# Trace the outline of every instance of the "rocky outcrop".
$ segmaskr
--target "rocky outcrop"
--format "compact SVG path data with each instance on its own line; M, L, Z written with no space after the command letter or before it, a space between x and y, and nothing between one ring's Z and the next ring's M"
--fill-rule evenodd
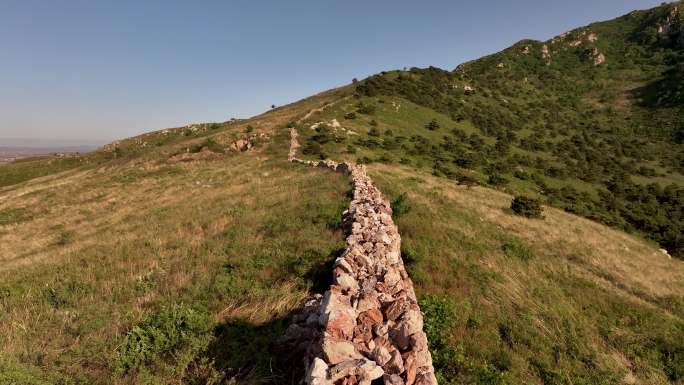
M544 60L547 66L551 64L551 56L549 48L547 45L543 45L541 50L542 60Z
M680 5L672 5L666 17L661 20L657 23L657 29L658 33L675 45L680 48L684 47L684 14L680 9Z
M194 161L211 159L220 156L220 154L213 152L207 147L203 147L197 152L190 152L188 151L183 153L177 154L169 158L168 162L172 163L185 162L189 162Z
M658 33L663 34L668 34L672 32L676 27L680 21L679 6L673 6L666 18L657 24L657 29Z
M593 48L587 52L587 55L592 62L593 62L594 66L598 66L603 64L606 62L606 58L604 54L600 52L598 48L595 47Z
M279 342L302 352L306 367L305 383L311 385L368 384L381 378L382 383L396 385L437 385L426 336L423 330L423 320L411 281L404 267L400 253L400 236L392 218L392 209L368 176L364 166L330 161L309 161L296 158L297 132L293 127L291 134L289 161L351 174L354 193L349 209L344 213L343 222L347 235L345 252L334 262L332 286L322 295L317 295L309 301Z
M231 143L228 148L233 151L240 151L238 152L249 151L255 147L255 143L260 140L268 139L268 135L265 133L254 133L250 135L236 140Z

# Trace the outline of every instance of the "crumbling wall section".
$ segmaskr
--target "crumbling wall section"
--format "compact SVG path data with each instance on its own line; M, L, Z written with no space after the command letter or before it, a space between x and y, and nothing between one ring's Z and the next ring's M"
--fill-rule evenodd
M347 233L345 252L334 262L332 286L322 295L317 295L306 304L303 312L297 315L281 342L297 345L304 355L306 370L305 383L309 385L348 385L357 384L370 385L371 381L382 378L383 384L402 385L432 385L437 384L420 311L413 286L401 259L401 239L397 228L392 219L392 209L367 174L364 166L327 160L309 161L296 158L297 132L293 127L291 134L290 152L288 157L289 161L351 174L354 195L349 208L344 214L343 223Z

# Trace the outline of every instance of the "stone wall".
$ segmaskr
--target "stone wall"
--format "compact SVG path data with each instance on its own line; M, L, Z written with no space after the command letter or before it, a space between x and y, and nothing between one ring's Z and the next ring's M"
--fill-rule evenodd
M324 295L318 295L306 303L304 310L298 314L280 342L302 351L306 367L305 383L311 385L367 385L380 377L382 383L396 385L437 385L426 336L423 330L423 318L417 302L412 283L404 267L400 253L400 236L393 220L390 206L368 176L364 166L330 161L308 161L295 158L298 146L296 129L291 129L289 161L351 174L354 193L349 209L344 213L343 222L347 235L345 252L334 262L332 285Z

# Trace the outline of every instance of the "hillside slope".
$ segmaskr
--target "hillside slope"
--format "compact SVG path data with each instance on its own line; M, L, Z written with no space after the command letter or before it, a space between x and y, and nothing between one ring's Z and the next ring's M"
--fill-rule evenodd
M368 173L392 203L403 242L402 255L418 295L440 384L684 384L684 263L661 252L647 236L679 255L684 179L681 168L682 147L675 124L683 108L674 89L658 85L676 83L679 43L672 4L581 29L549 43L523 42L502 53L447 71L432 68L389 72L276 109L251 119L174 128L120 141L94 153L66 159L51 158L27 159L0 168L0 384L296 384L302 375L301 360L271 346L309 295L328 286L332 262L345 246L339 218L348 205L350 185L344 176L288 163L288 126L296 128L303 140L302 154L310 159L324 157L368 163ZM523 219L508 211L514 193L546 197L545 219ZM628 97L635 86L659 97L641 101ZM606 61L597 65L584 52L592 53L595 43ZM638 50L630 65L623 50ZM656 30L651 40L635 32ZM551 56L550 64L541 54L545 43ZM657 30L667 24L667 36Z
M356 87L362 97L357 106L349 105L335 116L341 123L345 114L350 122L342 125L353 127L365 140L349 140L348 153L361 149L372 153L361 160L398 162L421 165L437 174L453 178L474 176L493 185L513 184L511 190L544 196L548 203L625 230L639 232L658 242L674 256L684 257L683 218L684 202L684 125L684 67L684 7L678 2L646 11L636 11L611 21L597 23L571 31L545 42L525 40L499 53L458 66L453 72L434 68L386 72L366 79ZM361 122L355 122L354 112L379 112L376 116L360 113ZM402 113L400 105L410 110ZM403 120L394 119L403 113Z

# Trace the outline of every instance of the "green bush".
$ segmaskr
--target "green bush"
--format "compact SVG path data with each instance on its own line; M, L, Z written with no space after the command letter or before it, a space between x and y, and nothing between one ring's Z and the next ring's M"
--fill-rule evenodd
M318 142L310 141L306 143L306 144L302 149L302 153L305 155L321 155L322 153L322 147Z
M515 214L529 218L542 218L542 208L539 200L533 198L522 196L517 196L512 200L511 208Z
M493 186L502 186L508 184L508 179L507 179L502 176L498 174L493 174L488 177L488 179L487 183Z
M439 129L440 128L440 124L439 123L436 119L433 119L424 126L429 130L434 131Z
M173 365L183 351L190 348L197 349L201 348L206 339L209 328L209 318L207 314L195 310L185 305L177 305L163 309L154 314L128 332L123 343L118 352L117 369L121 372L126 372L132 369L138 369L149 365L158 360L170 361Z
M420 298L420 307L424 315L424 330L427 336L431 348L438 348L448 345L448 337L451 327L455 325L454 309L453 304L446 298L435 295L426 294Z
M362 102L360 102L357 107L357 111L355 111L361 114L370 115L371 115L375 113L376 108L374 105L370 104L366 104Z
M406 193L403 192L391 200L391 205L393 213L393 217L396 219L410 212L412 208L408 202Z
M404 264L408 266L413 265L419 262L423 259L421 255L414 249L407 245L402 245L401 250L401 254Z

